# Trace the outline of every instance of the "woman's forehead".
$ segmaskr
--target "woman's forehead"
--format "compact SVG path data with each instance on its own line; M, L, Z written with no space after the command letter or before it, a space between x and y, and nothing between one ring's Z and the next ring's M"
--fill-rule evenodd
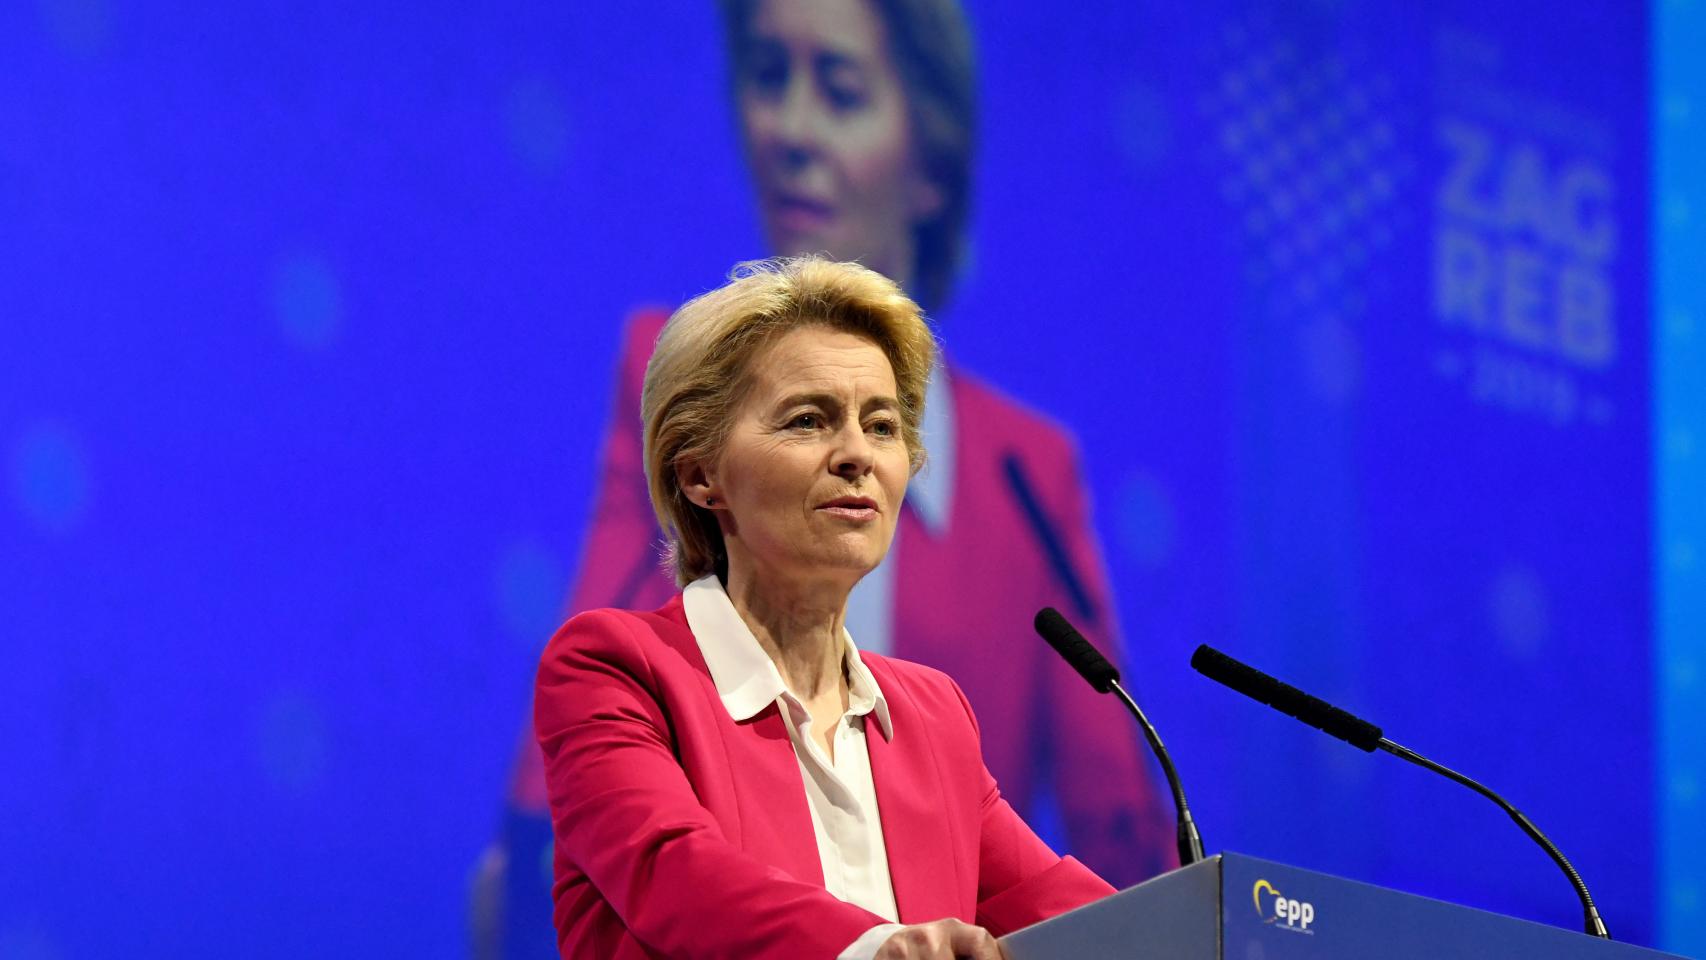
M891 395L895 392L895 376L887 356L879 346L869 338L854 333L817 326L810 326L789 331L765 346L754 358L750 374L753 387L759 392L771 394L789 394L803 392L834 394L852 390L862 393L879 392Z
M883 53L885 40L883 23L869 0L761 0L755 7L748 28L749 38L761 38L811 46L815 49L841 55L855 61L868 60Z

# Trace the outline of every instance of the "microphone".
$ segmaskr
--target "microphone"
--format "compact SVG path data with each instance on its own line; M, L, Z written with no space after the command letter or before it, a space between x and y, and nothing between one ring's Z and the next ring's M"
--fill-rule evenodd
M1489 788L1384 737L1382 728L1310 695L1206 645L1200 645L1191 658L1191 666L1209 678L1370 753L1377 748L1439 774L1481 794L1502 808L1532 840L1539 844L1566 875L1583 906L1585 933L1608 940L1609 933L1582 878L1563 854L1522 812Z
M1255 669L1207 645L1200 645L1192 656L1191 665L1199 672L1253 699L1257 700L1367 752L1375 750L1384 738L1381 728Z
M1118 670L1054 608L1046 607L1038 612L1034 621L1035 630L1099 693L1114 692L1137 720L1149 744L1159 761L1169 786L1176 809L1177 831L1177 846L1181 867L1204 860L1202 840L1188 807L1182 786L1170 756L1154 727L1134 700L1120 684Z

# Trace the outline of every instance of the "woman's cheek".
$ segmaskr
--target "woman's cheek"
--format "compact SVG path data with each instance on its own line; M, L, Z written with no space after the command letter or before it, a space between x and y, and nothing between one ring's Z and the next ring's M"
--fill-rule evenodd
M877 131L865 131L863 136L856 138L850 145L847 167L848 181L870 200L878 199L875 194L893 189L904 173L904 154L897 143L885 142L888 138L872 135Z

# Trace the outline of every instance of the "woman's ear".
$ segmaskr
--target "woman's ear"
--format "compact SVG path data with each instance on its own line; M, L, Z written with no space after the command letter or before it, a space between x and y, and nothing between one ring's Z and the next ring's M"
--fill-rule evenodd
M702 463L695 461L677 461L676 472L679 487L690 502L706 509L716 509L720 499L714 479Z

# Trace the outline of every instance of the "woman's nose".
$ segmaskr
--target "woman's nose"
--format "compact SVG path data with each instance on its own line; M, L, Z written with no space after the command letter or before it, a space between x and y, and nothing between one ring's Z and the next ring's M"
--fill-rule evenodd
M811 79L805 70L793 70L777 108L776 129L779 144L790 158L800 162L812 155L818 148L818 130L821 114Z
M860 425L843 430L838 434L839 443L832 460L832 471L845 478L855 478L869 473L874 465L874 448Z

